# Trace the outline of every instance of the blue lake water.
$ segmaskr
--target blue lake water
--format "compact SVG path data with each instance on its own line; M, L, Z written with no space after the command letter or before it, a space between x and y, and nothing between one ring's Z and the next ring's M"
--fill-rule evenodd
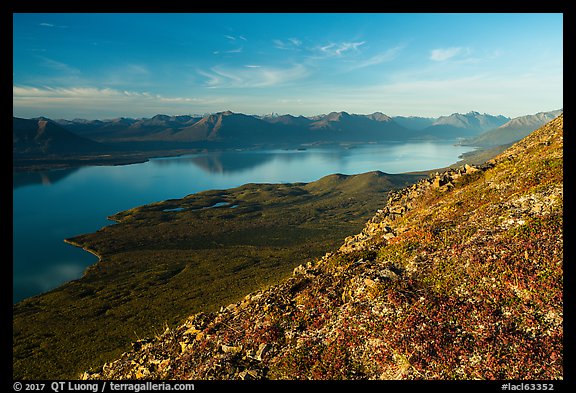
M350 148L336 147L311 148L306 150L273 150L217 152L153 159L145 163L122 166L95 166L30 174L14 174L13 193L13 302L48 291L70 280L80 278L86 267L98 261L96 257L78 248L64 243L63 239L84 233L93 232L104 226L112 224L106 217L120 211L148 203L177 198L208 189L226 189L249 183L311 182L331 173L355 174L378 170L388 173L398 173L444 167L457 161L459 155L473 149L463 146L455 146L449 141L375 144L355 146Z

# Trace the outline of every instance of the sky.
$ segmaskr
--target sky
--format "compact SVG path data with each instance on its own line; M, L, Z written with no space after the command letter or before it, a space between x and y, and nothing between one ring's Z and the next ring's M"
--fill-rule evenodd
M151 117L157 114L177 115L213 113L227 110L258 115L274 113L310 116L337 111L361 114L382 112L390 116L415 116L432 117L472 111L514 117L563 108L563 15L559 13L419 14L359 13L315 14L201 14L116 14L26 13L13 15L13 116L27 118L43 116L55 119L107 119L119 117Z

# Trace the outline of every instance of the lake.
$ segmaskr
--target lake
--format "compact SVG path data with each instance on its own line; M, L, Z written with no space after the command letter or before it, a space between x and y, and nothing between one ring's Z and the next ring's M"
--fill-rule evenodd
M321 147L304 150L271 150L215 152L153 159L145 163L121 166L94 166L37 173L15 173L13 183L13 302L48 291L68 281L81 277L86 267L98 261L94 255L67 244L62 240L76 235L95 231L104 226L114 224L105 217L124 210L148 203L177 198L209 189L226 189L249 183L311 182L331 173L355 174L378 170L388 173L399 173L445 167L457 161L459 155L474 148L454 145L452 141L357 145L349 147Z

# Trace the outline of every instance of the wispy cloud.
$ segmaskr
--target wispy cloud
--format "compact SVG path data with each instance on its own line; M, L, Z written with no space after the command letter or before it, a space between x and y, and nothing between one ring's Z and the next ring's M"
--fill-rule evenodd
M74 85L80 85L86 82L85 77L79 68L69 64L42 55L47 51L44 49L39 49L37 50L33 50L33 58L36 60L35 65L37 67L37 71L26 76L25 80L19 82L34 85L43 84L47 84L63 86Z
M77 75L81 73L79 69L70 65L41 55L36 56L41 60L40 65L44 67L63 74L72 75Z
M362 61L357 62L350 68L353 70L367 67L391 61L395 59L400 51L403 49L403 46L397 46L392 48L391 48L377 54Z
M296 38L290 38L286 40L274 39L272 42L275 48L283 50L298 50L300 49L302 45L302 41Z
M326 45L318 47L319 52L328 57L338 56L342 56L348 52L357 52L360 46L364 45L366 43L363 41L361 42L350 42L330 43Z
M46 22L42 22L38 24L39 26L51 28L66 28L69 26L61 25L57 25L50 23Z
M151 100L156 100L160 102L198 102L203 100L198 98L184 97L166 97L162 95L148 92L141 92L106 88L84 87L57 88L45 86L41 87L21 86L13 86L13 95L14 99L19 101L44 99L49 100L67 100L86 99L92 102L100 100L135 98Z
M433 49L430 54L430 59L434 61L445 61L456 56L462 52L463 51L463 47L451 47L449 48L443 48Z
M232 46L236 46L231 49L224 49L214 50L212 53L215 55L229 54L242 53L244 49L242 41L247 42L247 40L244 36L240 35L236 36L228 34L222 35L227 41L227 45Z
M322 44L306 44L299 38L292 37L287 39L276 39L272 40L274 48L282 50L302 51L309 54L311 59L320 59L332 57L341 57L347 54L358 52L360 47L366 43L365 41L357 42L350 41L334 42L330 42Z
M145 64L130 63L128 64L119 64L109 68L102 72L102 77L94 84L110 86L125 86L129 85L135 87L142 88L151 85L155 78L153 74Z
M213 51L213 53L214 55L225 54L242 53L243 49L243 47L233 49L229 50L218 51L220 50Z
M299 47L302 45L302 41L300 39L294 38L289 38L288 41L294 45L294 46Z
M247 41L247 40L244 36L240 35L236 36L228 35L224 35L224 37L231 41L241 40L243 41Z
M13 109L22 113L36 113L36 115L49 115L54 110L67 112L69 116L85 113L91 116L101 113L115 114L125 116L128 110L133 113L135 107L144 115L160 113L166 113L167 109L173 110L180 108L181 113L190 113L190 105L202 111L222 104L226 100L218 97L187 97L177 96L171 97L144 91L133 91L107 88L85 87L71 87L67 88L43 86L31 86L13 85Z
M254 65L250 65L242 67L227 67L219 66L213 67L208 71L199 70L198 73L207 78L205 86L211 88L255 88L276 86L299 80L309 75L309 70L300 63L288 68L277 68Z
M151 95L148 93L141 93L105 88L83 87L73 87L67 88L42 86L44 87L20 86L13 86L13 96L15 100L41 99L43 98L52 99L77 99L81 98L100 99L108 99L114 97L132 97L136 96L147 97Z

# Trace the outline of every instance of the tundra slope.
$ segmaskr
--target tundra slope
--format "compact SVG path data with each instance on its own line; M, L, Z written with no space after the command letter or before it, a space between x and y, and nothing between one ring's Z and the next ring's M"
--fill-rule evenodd
M289 278L282 283L246 296L242 301L221 308L219 312L194 314L182 325L151 338L134 342L133 349L116 360L81 376L86 379L549 379L563 379L563 118L562 114L484 165L463 167L436 174L396 193L368 223L359 235L347 238L340 249L313 262L297 267Z

